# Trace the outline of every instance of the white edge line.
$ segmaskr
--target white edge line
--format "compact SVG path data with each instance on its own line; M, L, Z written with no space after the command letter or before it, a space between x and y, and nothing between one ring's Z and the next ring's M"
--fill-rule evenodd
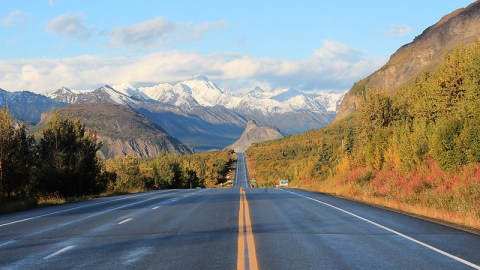
M62 210L44 214L32 217L19 220L6 223L2 224L0 224L0 227L6 226L31 220L38 218L52 215L56 214L70 211L83 208L111 202L133 198L147 195L149 194L141 194L137 195L124 197L118 199L95 203L76 207Z
M137 202L132 203L109 209L104 211L98 212L83 218L54 227L53 229L70 224L74 222L77 222L83 220L100 215L106 213L120 209L138 204L153 200L158 199L158 197L154 197L154 198L147 199ZM65 210L59 211L39 216L34 217L27 219L30 220L36 218L50 215L56 213L68 211L74 209L67 209ZM0 225L0 227L4 225L8 225L24 221L27 221L25 220L18 220L20 221L13 222L6 224ZM0 245L3 246L11 243L15 241L14 240L3 243ZM76 209L80 208L85 207L87 206L81 206L83 207L79 207ZM139 196L134 196L136 197L141 196L143 195L137 195ZM133 198L131 197L126 197L129 198ZM123 198L121 199L125 199L127 198Z
M434 251L448 257L475 269L479 269L480 270L480 266L466 260L444 251L425 243L392 229L360 216L348 211L327 203L320 200L316 199L303 195L290 191L282 189L279 189L285 192L291 193L296 195L325 205L352 216L369 223L390 232L395 234L408 240L418 244Z
M127 218L129 219L126 219L118 223L118 225L128 222L132 220L132 218Z
M12 241L8 241L0 244L0 247L6 245L10 244L16 241L14 240L10 240Z
M244 172L244 176L245 188L250 188L250 184L248 180L248 175L246 166L246 162L244 152L243 154L243 162Z
M68 246L66 247L61 249L43 258L45 260L49 259L56 256L69 250L73 248L75 246Z
M237 154L237 162L236 166L237 165L235 170L234 183L234 187L237 187L238 177L237 179L238 175L238 166L239 168L238 163L238 158L239 156L237 152L236 156Z
M158 199L158 197L153 197L155 198L151 198L136 202L109 209L104 211L98 212L89 216L77 220L74 222L82 220L96 216L113 211L127 207L135 205L149 201Z
M155 210L159 208L161 206L156 206L151 209L154 210Z

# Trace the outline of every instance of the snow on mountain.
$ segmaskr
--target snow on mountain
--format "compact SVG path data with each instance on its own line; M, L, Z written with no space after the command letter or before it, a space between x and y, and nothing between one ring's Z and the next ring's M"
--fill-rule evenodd
M72 104L76 102L78 99L78 94L73 92L70 88L63 87L53 92L45 93L46 94L44 95L48 97L58 101Z
M222 103L218 104L230 109L245 112L259 112L264 114L281 113L287 112L293 110L286 104L282 103L275 100L263 98L256 98L247 96L245 97L238 97L231 95L227 95L222 98Z
M0 88L0 107L7 107L9 111L13 116L19 120L28 122L34 124L39 123L42 113L58 108L66 106L66 103L60 102L47 97L43 95L37 94L27 91L9 92Z
M323 91L300 91L293 89L279 89L271 91L266 91L258 87L245 94L237 96L227 92L203 75L197 75L192 78L175 84L163 83L147 87L135 87L129 84L122 84L111 87L107 85L93 91L75 91L64 87L47 95L59 101L71 103L102 102L121 104L137 103L137 100L154 100L158 102L188 109L198 106L210 107L221 106L238 112L261 113L265 115L299 111L324 112L336 112L338 105L343 97L344 93L330 93Z
M146 94L141 91L137 88L130 84L118 84L120 85L116 85L112 86L113 89L122 94L126 96L135 98L139 99L143 99L147 100L151 98Z
M325 112L326 110L320 103L314 100L309 98L302 94L301 94L294 96L287 100L286 101L293 109L297 111L306 110L314 112Z
M347 91L345 91L341 93L332 93L320 91L315 92L317 93L312 94L312 99L318 102L324 106L327 111L332 112L336 112L346 92Z
M190 89L192 97L202 106L212 107L218 105L225 96L226 92L219 87L213 82L209 80L206 76L202 75L195 75L192 79L178 83L185 86L186 86Z
M154 100L159 100L163 93L169 91L170 91L174 88L173 87L171 84L167 83L163 83L161 84L156 85L149 87L142 87L138 88L139 92L141 92L150 98Z
M261 88L257 86L252 90L246 94L246 96L250 96L256 98L265 98L266 91Z
M123 105L128 104L134 104L138 102L132 99L134 90L131 90L129 94L125 88L120 91L115 89L108 85L106 85L94 90L73 90L63 87L53 92L45 93L45 96L49 97L55 100L63 102L72 104L81 103L111 103Z
M95 92L104 93L108 95L108 99L109 98L115 103L119 104L124 105L128 102L133 102L133 100L128 96L112 88L111 86L106 85L94 91Z
M258 87L244 95L251 97L258 98L275 100L288 105L294 110L310 110L315 111L324 109L328 112L336 112L337 108L341 101L346 91L341 93L329 92L320 90L310 91L300 91L293 89L279 89L272 91L266 91Z
M298 96L302 96L304 94L294 89L282 89L281 92L275 92L271 94L275 94L271 97L269 98L282 102L284 102Z
M337 106L344 94L329 93L320 91L310 92L304 92L292 89L279 89L272 91L266 91L258 87L243 95L237 96L231 94L222 89L203 75L197 75L192 78L172 85L167 83L159 84L154 86L138 88L138 91L154 100L176 106L187 108L191 108L197 106L213 107L218 105L230 109L238 111L259 112L264 114L281 113L296 111L307 110L314 112L335 112Z

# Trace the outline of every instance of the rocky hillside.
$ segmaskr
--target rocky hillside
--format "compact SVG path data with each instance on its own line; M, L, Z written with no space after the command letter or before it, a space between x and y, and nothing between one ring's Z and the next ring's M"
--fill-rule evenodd
M357 109L360 104L361 96L366 88L394 91L405 84L413 80L425 71L433 71L444 58L446 54L455 48L463 44L469 44L480 38L480 1L476 1L467 7L455 11L443 17L439 22L428 28L412 42L403 46L394 53L386 64L380 69L368 77L356 83L352 88L345 96L339 108L336 118L336 120L344 118Z
M98 132L98 137L104 144L101 150L102 154L107 158L118 156L130 155L138 157L153 157L158 155L163 151L173 153L183 154L193 152L190 148L184 145L171 136L164 130L144 116L124 106L109 104L78 104L58 110L61 115L68 115L73 118L79 117L85 124L87 128L94 129ZM32 131L39 132L49 120L52 115L51 113L43 114L42 121Z
M254 120L249 120L247 125L239 140L238 140L233 144L228 147L228 148L232 149L236 152L245 152L249 148L251 144L280 138L284 137L277 128L269 126L259 126Z

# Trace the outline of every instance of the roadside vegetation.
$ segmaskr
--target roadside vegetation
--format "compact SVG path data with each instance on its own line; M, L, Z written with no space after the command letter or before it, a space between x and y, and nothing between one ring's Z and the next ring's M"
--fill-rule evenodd
M26 134L26 129L15 122L6 109L1 109L0 114L0 213L11 212L31 208L39 205L56 204L121 193L126 193L168 188L216 187L227 181L226 176L234 162L235 156L232 151L213 152L181 156L163 153L156 158L142 159L129 156L103 161L97 154L102 145L98 140L95 131L88 130L79 119L72 119L68 116L63 117L55 113L52 119L41 132L39 138Z
M260 186L274 186L280 178L290 179L290 185L334 194L381 205L421 215L480 229L480 41L472 45L459 47L449 54L435 71L426 73L398 91L388 91L380 89L368 89L361 91L364 99L360 110L350 118L335 123L329 127L284 139L254 145L247 152L248 165L251 178L255 178Z
M199 187L214 188L218 187L227 182L227 175L232 168L236 157L232 150L226 150L179 156L163 153L157 157L145 159L136 158L129 156L107 160L105 161L104 172L108 179L106 192L131 192L170 188L194 188Z

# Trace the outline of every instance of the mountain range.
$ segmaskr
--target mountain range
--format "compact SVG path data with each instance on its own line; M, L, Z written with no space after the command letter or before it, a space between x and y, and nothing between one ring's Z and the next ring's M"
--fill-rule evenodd
M13 116L19 120L33 124L37 124L40 120L42 113L66 106L69 104L61 102L39 94L35 94L29 91L9 92L0 88L0 107L7 107L9 111Z
M249 92L238 95L231 94L203 75L197 75L190 79L173 84L167 83L162 83L147 87L135 87L131 85L103 86L94 90L73 90L66 87L40 95L26 91L22 92L12 92L2 91L4 95L17 95L23 97L23 105L11 104L11 99L7 100L9 107L22 108L22 107L35 108L34 112L25 115L23 110L10 111L16 118L38 124L41 114L50 110L80 104L113 104L127 107L140 114L172 136L196 151L204 151L214 149L221 149L235 142L243 132L248 120L255 120L261 125L269 125L277 127L284 134L289 135L323 127L332 121L337 107L343 96L343 93L331 93L320 91L303 92L291 89L282 89L274 91L267 91L260 88L256 88ZM122 119L117 120L122 124Z

